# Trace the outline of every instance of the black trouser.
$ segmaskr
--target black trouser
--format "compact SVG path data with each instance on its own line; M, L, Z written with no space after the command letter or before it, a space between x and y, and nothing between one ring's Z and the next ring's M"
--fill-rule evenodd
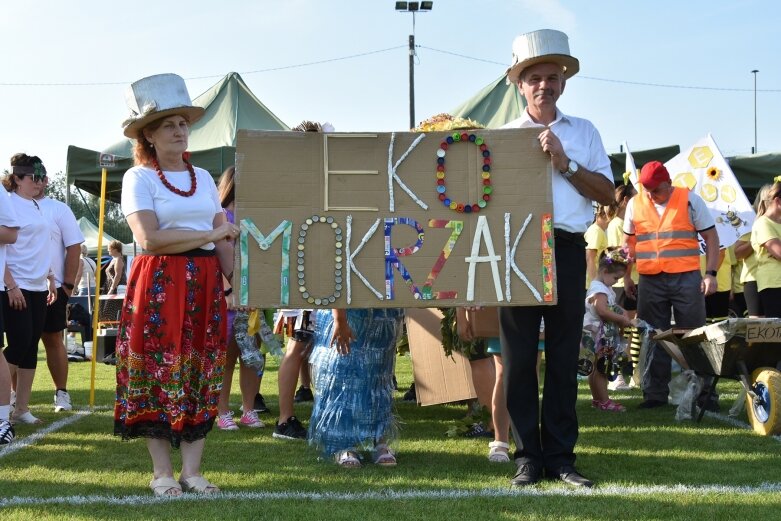
M555 472L560 466L575 464L574 448L578 435L578 423L575 409L577 397L577 363L583 323L585 292L585 244L582 234L571 234L555 230L555 245L558 303L554 306L500 307L500 335L505 376L505 389L514 438L517 448L515 457L521 465L528 462ZM541 318L545 319L545 384L543 392L541 422L536 369L539 332Z
M26 301L26 307L21 310L11 308L7 292L2 292L2 301L5 331L8 345L4 352L7 362L23 369L36 369L38 346L46 316L47 307L46 303L48 291L30 291L24 289L20 290Z

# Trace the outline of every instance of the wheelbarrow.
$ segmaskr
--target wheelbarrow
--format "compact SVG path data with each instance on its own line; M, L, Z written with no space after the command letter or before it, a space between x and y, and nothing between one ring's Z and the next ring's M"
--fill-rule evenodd
M764 435L781 434L781 319L732 318L692 330L674 329L659 333L654 337L684 369L690 369L701 375L712 376L714 381L706 391L714 389L720 378L739 380L746 392L746 406L749 422L756 433ZM704 412L702 408L697 421L700 421Z

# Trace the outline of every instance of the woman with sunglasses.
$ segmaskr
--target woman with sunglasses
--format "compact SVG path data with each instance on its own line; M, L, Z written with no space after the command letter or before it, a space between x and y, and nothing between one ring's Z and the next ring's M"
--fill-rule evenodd
M2 297L3 314L8 345L4 353L15 385L16 399L15 411L11 418L13 422L30 424L41 423L29 410L29 403L37 362L38 345L44 324L47 305L53 303L57 297L51 265L50 227L34 198L40 191L40 185L47 173L41 159L20 152L11 158L11 170L3 180L3 185L10 194L10 200L16 214L19 227L17 241L7 246L7 260L4 272L4 291Z

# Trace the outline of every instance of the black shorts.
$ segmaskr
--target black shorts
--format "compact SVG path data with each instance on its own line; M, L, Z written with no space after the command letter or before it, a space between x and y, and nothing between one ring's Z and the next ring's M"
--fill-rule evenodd
M62 331L67 328L66 311L69 297L63 288L59 287L57 290L57 300L51 305L47 307L46 316L43 329L43 332L49 333Z

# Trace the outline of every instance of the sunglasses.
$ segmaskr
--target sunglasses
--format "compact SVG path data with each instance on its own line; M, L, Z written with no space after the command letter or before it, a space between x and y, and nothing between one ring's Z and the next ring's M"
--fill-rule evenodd
M19 179L23 179L26 177L31 177L34 183L42 182L46 180L47 179L47 175L46 174L40 175L42 174L16 174L16 175Z

